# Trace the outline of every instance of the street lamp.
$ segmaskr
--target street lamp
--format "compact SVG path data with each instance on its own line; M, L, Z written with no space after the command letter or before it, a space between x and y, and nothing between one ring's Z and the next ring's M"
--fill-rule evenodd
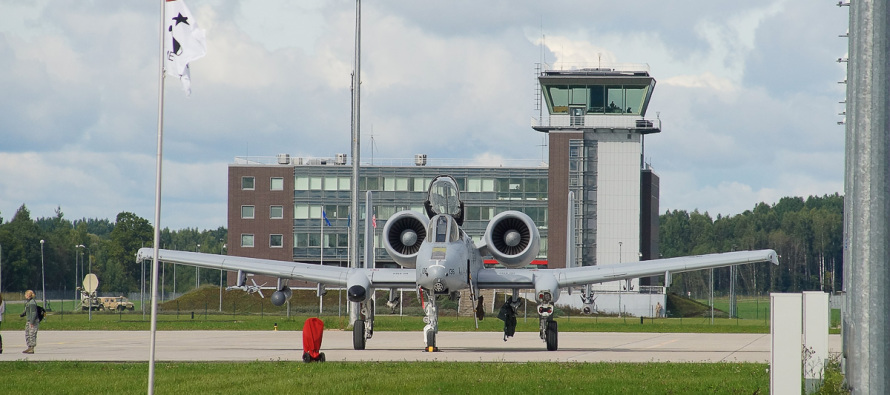
M45 277L44 254L44 245L45 241L42 239L40 240L41 250L41 256L42 278L42 282L43 304L43 308L46 309L46 305L45 284Z
M199 269L200 268L196 267L196 290L198 289L200 284L199 275ZM197 244L196 247L195 251L196 253L200 252L198 250L201 246L201 244Z

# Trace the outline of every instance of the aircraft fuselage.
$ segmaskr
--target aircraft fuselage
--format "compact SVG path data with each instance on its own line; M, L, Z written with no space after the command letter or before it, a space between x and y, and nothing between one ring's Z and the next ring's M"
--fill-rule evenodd
M437 215L430 220L428 238L422 244L418 252L416 261L417 285L438 294L445 294L469 288L473 283L477 273L483 266L483 260L481 255L471 239L457 224L452 217L445 215Z

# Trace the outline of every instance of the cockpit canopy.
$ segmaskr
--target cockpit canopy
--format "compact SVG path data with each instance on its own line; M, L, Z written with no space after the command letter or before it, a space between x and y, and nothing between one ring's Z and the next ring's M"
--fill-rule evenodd
M460 238L460 228L453 217L446 215L439 215L432 219L429 224L428 235L432 235L431 242L457 242Z
M438 176L431 182L428 193L428 200L431 211L436 215L442 214L452 216L461 216L461 206L458 186L455 180L450 176Z

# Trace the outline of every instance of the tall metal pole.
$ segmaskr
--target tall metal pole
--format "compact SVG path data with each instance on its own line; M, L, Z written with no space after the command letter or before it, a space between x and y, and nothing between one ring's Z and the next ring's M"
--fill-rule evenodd
M709 301L711 317L710 318L710 324L713 325L714 321L714 298L713 294L714 290L713 279L713 267L710 271L709 279L710 287Z
M88 315L89 319L87 320L91 321L91 315L93 308L92 299L93 301L93 295L95 294L94 290L95 287L92 286L92 277L90 277L91 281L90 282L90 288L94 288L90 291L89 298L89 307L88 311L89 313ZM91 257L91 249L88 249L88 260L89 264L88 269L89 267L89 273L92 274L91 265L92 260ZM97 287L98 283L96 286Z
M195 289L198 289L200 286L199 269L200 268L196 267L196 285ZM201 244L198 244L197 243L195 253L199 252L199 248L201 247Z
M223 279L223 271L224 270L220 269L220 280L219 301L219 312L222 312L222 301ZM228 245L224 244L220 247L220 255L224 255L224 250L227 246Z
M890 154L890 5L886 1L850 1L849 58L847 65L845 204L845 266L850 265L849 278L843 278L848 302L843 319L846 380L853 394L874 394L890 392L890 333L888 307L890 303L890 244Z
M46 309L46 305L45 284L45 276L44 253L44 246L45 240L41 239L40 241L41 249L41 260L42 278L43 308Z
M361 38L360 31L361 11L360 0L356 0L356 17L354 67L353 77L352 118L352 176L350 213L351 221L349 250L352 268L359 268L359 231L359 213L358 209L359 189L360 147L360 71L360 56ZM353 303L350 313L350 325L359 319L358 303Z
M155 354L157 319L157 299L158 261L160 234L161 192L163 137L164 91L164 63L165 53L164 30L166 21L165 10L166 1L160 0L159 55L158 101L157 140L156 181L155 191L156 193L155 204L152 269L151 292L151 316L150 335L149 372L147 394L152 395L154 392Z

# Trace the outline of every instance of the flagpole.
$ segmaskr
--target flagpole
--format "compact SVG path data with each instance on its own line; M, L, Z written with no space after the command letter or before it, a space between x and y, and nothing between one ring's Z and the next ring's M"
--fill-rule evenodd
M361 81L360 74L360 57L361 37L360 32L361 10L360 0L356 0L355 63L352 83L353 87L352 142L352 184L350 214L357 221L349 229L349 255L351 262L351 267L356 268L361 267L359 261L358 237L359 211L358 205L359 195L360 140L360 85ZM359 317L359 303L352 301L349 323L350 327Z
M320 252L321 250L320 257L320 265L324 266L323 265L324 247L324 228L326 216L325 215L324 208L323 210L323 214L320 223L320 243L321 247Z
M147 393L150 395L154 394L155 353L157 321L158 264L160 231L161 189L163 146L164 86L164 60L165 54L164 29L166 20L165 11L165 0L160 0L159 57L158 104L156 181L155 192L156 191L154 225L151 291L151 313L150 336L149 369L148 386Z

